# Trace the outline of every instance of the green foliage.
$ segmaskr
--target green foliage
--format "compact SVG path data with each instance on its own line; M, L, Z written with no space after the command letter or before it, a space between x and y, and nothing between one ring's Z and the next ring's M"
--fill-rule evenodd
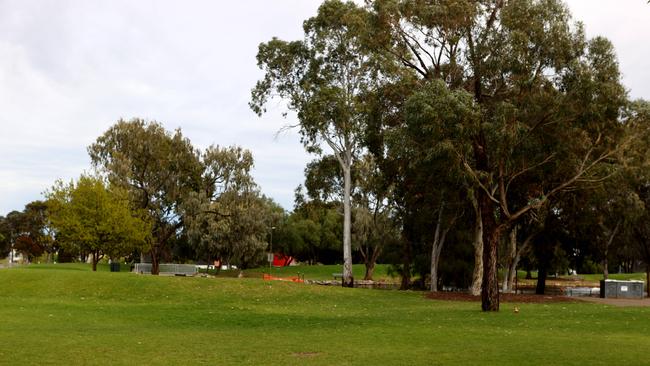
M3 258L9 254L11 247L11 243L12 237L11 228L8 221L4 216L0 216L0 257Z
M307 262L311 264L320 263L330 264L335 263L340 263L340 251L343 226L339 205L331 202L327 203L319 200L306 201L299 188L297 194L297 204L293 212L287 219L285 225L281 226L278 238L274 240L274 247L281 249L283 253L296 257L300 261Z
M363 44L366 26L366 14L364 10L353 3L334 0L327 0L319 7L318 14L304 22L304 40L300 41L286 42L275 38L269 42L260 44L257 57L258 65L265 73L264 78L258 82L252 93L251 108L260 115L265 111L264 107L271 97L276 95L288 102L288 108L297 112L304 144L311 150L320 150L320 141L327 142L342 159L348 148L357 149L356 139L362 131L364 118L363 97L368 88L374 83L372 66Z
M374 146L373 152L387 160L383 169L400 179L395 192L421 192L431 185L426 179L417 180L407 172L411 166L427 167L422 163L437 157L462 167L463 172L444 174L444 178L457 177L470 183L467 196L475 198L475 206L481 209L484 247L484 309L498 310L497 267L497 247L502 233L526 218L535 217L557 202L561 193L590 187L590 183L608 179L615 167L611 163L631 142L625 136L620 113L628 103L625 89L621 84L617 61L611 43L599 37L587 41L581 24L574 25L566 5L559 0L541 1L459 1L378 0L369 2L370 22L377 37L369 38L369 46L383 73L394 77L403 98L394 98L388 88L388 104L377 103L377 130L384 133L383 140L390 150ZM405 214L416 211L406 199L398 203ZM403 137L410 134L418 144L402 144ZM409 230L417 225L417 220L405 221L403 226ZM407 240L417 242L420 238L407 233ZM422 210L430 215L437 205ZM404 113L402 117L391 111L396 109ZM400 65L403 71L396 71L395 65Z
M49 255L55 251L55 245L53 235L47 217L47 205L41 201L34 201L27 204L22 212L14 211L10 212L6 218L0 217L0 234L4 238L0 238L0 256L3 257L8 254L13 244L14 249L31 261L45 252Z
M190 192L184 199L179 208L184 217L184 226L187 236L198 255L210 262L215 259L244 268L258 264L262 258L262 254L267 246L267 234L272 228L274 203L261 195L250 173L253 166L253 158L251 152L238 147L222 148L218 146L210 146L201 156L202 173L201 178L201 190Z
M133 209L129 200L128 192L116 186L108 186L101 178L82 175L76 183L72 182L65 184L61 181L57 182L48 195L49 216L52 226L56 232L57 243L67 251L79 254L92 256L94 269L99 260L105 255L111 258L117 258L129 254L135 249L144 250L150 240L151 226L149 219L144 210Z
M107 174L111 183L128 191L130 199L136 208L146 210L153 225L149 250L153 266L153 272L157 273L159 260L163 257L169 257L172 252L169 245L182 225L177 209L183 199L190 191L199 189L201 168L197 154L189 140L183 136L180 130L170 133L158 122L146 122L140 119L134 119L129 121L120 120L95 141L88 149L93 165Z
M367 120L366 115L369 109L368 93L384 79L376 77L378 69L373 67L374 61L365 45L368 21L367 12L352 1L327 0L319 7L317 15L304 21L304 37L303 41L285 42L275 38L259 46L257 57L258 65L264 72L264 76L253 89L250 107L259 114L265 111L264 107L271 97L276 96L284 100L289 110L296 112L303 144L309 152L322 153L322 144L327 144L340 164L343 181L343 248L344 266L343 270L344 286L352 286L351 199L351 169L362 146L361 141Z

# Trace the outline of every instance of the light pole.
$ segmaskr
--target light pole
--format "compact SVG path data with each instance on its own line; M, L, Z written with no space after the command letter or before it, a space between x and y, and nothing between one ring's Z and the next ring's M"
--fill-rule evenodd
M273 240L273 231L274 231L276 227L274 226L271 227L270 240L270 253L268 258L269 260L269 276L271 273L271 269L272 263L274 259L274 256L272 248Z

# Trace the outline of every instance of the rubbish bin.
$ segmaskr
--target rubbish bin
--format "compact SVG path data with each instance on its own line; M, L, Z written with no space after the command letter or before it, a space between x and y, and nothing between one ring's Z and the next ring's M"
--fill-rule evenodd
M630 281L608 280L600 280L600 298L629 298L640 299L644 298L644 281Z
M118 262L114 262L110 263L110 272L120 272L120 263Z

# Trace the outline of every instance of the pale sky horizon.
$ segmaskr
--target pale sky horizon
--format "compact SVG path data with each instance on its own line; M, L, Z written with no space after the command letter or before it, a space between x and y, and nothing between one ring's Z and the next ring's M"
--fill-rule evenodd
M120 118L128 119L137 117L160 122L169 130L180 128L196 147L239 145L252 151L255 159L254 177L264 193L290 211L293 207L293 191L303 180L304 166L313 158L304 151L295 130L276 135L282 126L295 122L281 117L282 104L272 104L268 113L259 118L248 107L251 89L262 74L257 67L255 58L258 44L276 36L287 41L302 38L302 21L315 14L322 0L246 0L231 2L193 0L180 2L153 0L130 1L126 0L0 0L0 175L0 216L23 208L28 202L42 198L41 194L58 179L71 180L90 168L86 147ZM602 35L610 39L616 48L624 84L633 98L650 99L650 47L646 46L650 30L650 4L645 0L569 0L568 4L576 20L583 21L588 36Z

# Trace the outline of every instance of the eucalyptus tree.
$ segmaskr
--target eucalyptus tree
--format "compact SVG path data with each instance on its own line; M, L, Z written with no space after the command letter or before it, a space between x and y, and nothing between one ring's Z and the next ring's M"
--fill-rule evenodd
M539 222L539 218L529 218L518 224L511 227L507 243L507 247L505 255L502 292L511 292L513 288L517 274L517 268L522 258L530 253L533 248L533 242L535 238L539 233L541 229Z
M632 233L629 237L637 250L638 256L644 263L646 268L646 288L648 296L650 297L650 178L650 101L638 100L630 104L626 112L629 122L627 132L636 137L633 144L626 155L624 162L626 169L626 177L629 185L642 204L640 212L632 226Z
M272 96L278 96L287 102L287 108L297 113L298 124L304 145L311 152L321 152L323 143L330 148L339 163L343 178L343 203L344 219L343 242L343 286L353 286L351 230L351 190L352 186L351 169L361 146L361 136L366 120L366 96L379 80L373 65L374 59L366 52L364 39L367 34L367 12L352 2L344 2L337 0L327 0L319 7L318 14L304 22L304 40L287 42L275 38L260 45L257 57L258 65L265 73L252 92L251 108L260 115L265 111L264 106Z
M405 105L405 125L392 131L394 135L387 139L390 154L402 155L402 159L408 161L406 176L410 178L412 187L401 191L420 204L424 204L425 210L417 214L425 216L431 229L423 233L426 241L431 243L430 268L430 291L437 291L438 279L438 266L442 250L448 234L468 205L467 197L471 194L471 186L465 173L461 167L462 163L452 145L446 142L448 136L461 134L461 126L472 124L479 116L470 94L461 90L450 90L441 81L434 81L423 86L420 91L412 96Z
M392 207L392 201L388 198L392 194L390 185L384 180L381 172L372 154L364 154L357 159L351 173L352 179L351 195L352 199L352 232L353 250L357 251L361 257L365 266L364 280L372 280L373 272L378 259L386 245L398 240L399 232ZM339 173L340 169L335 157L331 155L326 155L309 163L305 169L305 185L307 197L317 204L321 203L327 205L338 204L342 198L343 182Z
M96 140L88 149L93 165L105 173L112 184L127 190L135 207L147 211L153 224L149 253L151 257L152 267L152 274L158 274L160 259L170 254L169 242L177 235L183 224L177 208L187 194L199 188L201 168L197 154L189 140L183 136L180 130L169 132L160 123L145 121L141 119L133 119L128 121L120 120Z
M200 189L188 193L181 204L179 210L184 218L184 229L192 245L198 253L210 261L214 259L220 259L229 264L235 264L243 268L256 262L267 245L266 237L273 224L273 204L261 194L251 175L254 162L251 152L238 146L226 147L212 146L200 153L200 161L202 169Z
M455 150L463 168L472 180L481 214L484 247L483 260L482 310L497 311L499 307L497 272L497 248L503 234L530 212L541 209L563 191L605 178L612 172L602 168L627 144L620 140L620 111L626 100L613 47L605 38L586 39L580 22L573 24L567 7L559 0L535 1L492 0L488 1L459 1L443 0L426 3L416 0L377 0L370 2L375 34L373 47L383 59L392 59L419 76L422 85L438 79L450 90L462 90L472 95L472 106L478 117L449 132L442 141Z
M592 244L601 263L604 279L608 279L610 265L609 260L616 256L617 252L624 246L626 236L638 223L639 217L643 215L644 203L626 177L621 175L601 187L592 190L580 199L580 210L576 218L582 225L582 233Z
M340 247L338 244L343 231L343 219L338 202L325 202L317 198L304 193L300 185L296 190L294 208L289 221L294 233L302 245L301 255L296 253L299 257L305 258L310 264L321 263L331 264L336 263L340 263Z
M399 226L395 216L394 200L392 199L393 191L393 185L387 181L372 154L365 154L354 167L354 194L355 198L353 224L353 237L355 241L355 248L357 248L365 266L364 280L372 280L375 265L386 247L399 242L400 238Z
M638 217L636 225L633 228L633 234L634 246L638 254L638 258L642 260L645 265L646 271L646 288L647 296L650 297L650 184L646 182L646 183L638 187L640 197L644 205L644 209L642 215Z

